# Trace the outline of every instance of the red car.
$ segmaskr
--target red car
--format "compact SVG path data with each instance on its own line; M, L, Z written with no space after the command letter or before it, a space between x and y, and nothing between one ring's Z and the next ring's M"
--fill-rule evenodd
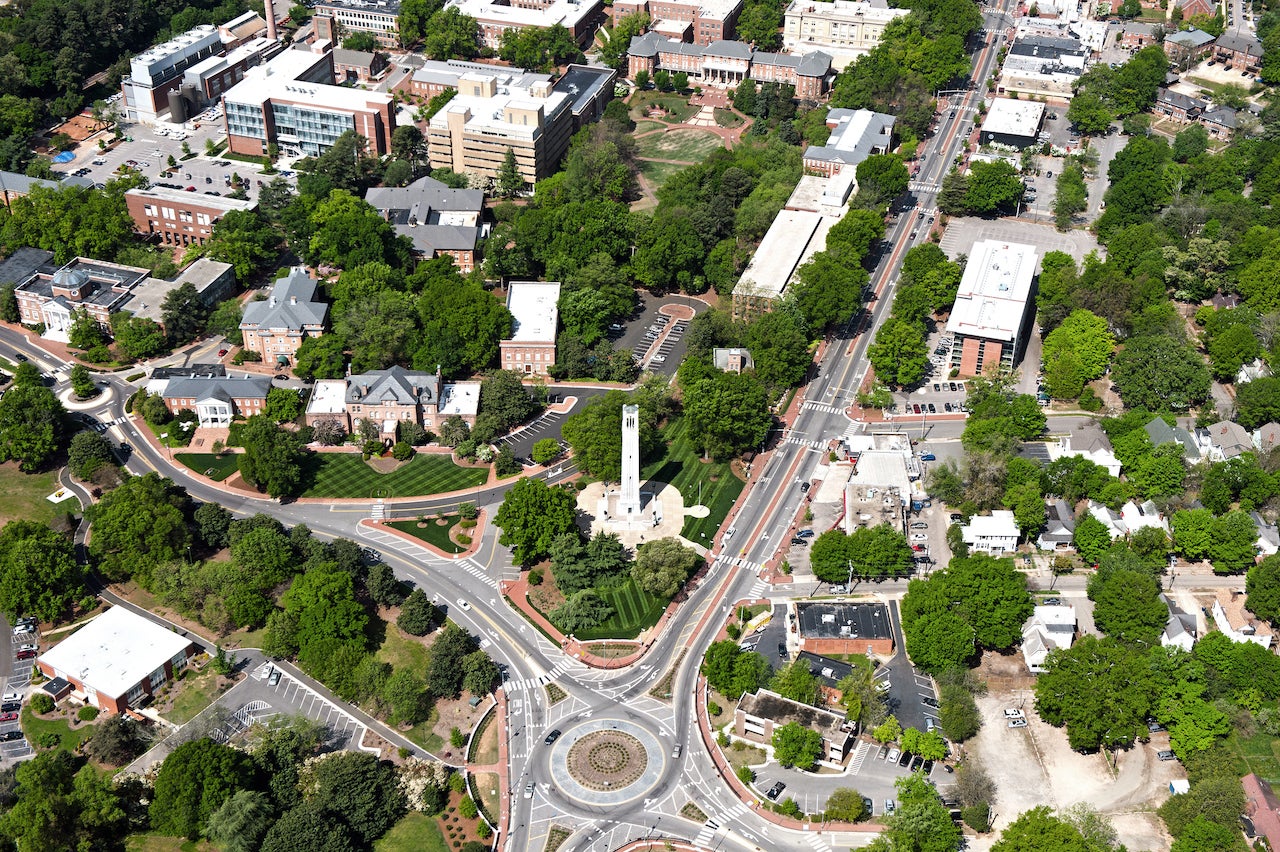
M218 351L218 356L221 357L226 356L229 350L224 348L223 348Z
M24 651L21 651L16 654L16 659L21 660L33 659L38 655L35 651L28 650Z
M19 718L19 714L15 712L10 712L8 713L0 714L0 722L5 722L14 721Z
M190 192L194 192L196 191L196 187L192 185L188 185L190 186L185 187L185 191Z

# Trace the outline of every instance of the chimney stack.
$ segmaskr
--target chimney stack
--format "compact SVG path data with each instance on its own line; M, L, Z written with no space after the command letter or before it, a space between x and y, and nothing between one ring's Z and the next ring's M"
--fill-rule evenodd
M267 38L273 41L277 40L277 27L273 4L273 0L264 0L265 4L265 14L267 29Z

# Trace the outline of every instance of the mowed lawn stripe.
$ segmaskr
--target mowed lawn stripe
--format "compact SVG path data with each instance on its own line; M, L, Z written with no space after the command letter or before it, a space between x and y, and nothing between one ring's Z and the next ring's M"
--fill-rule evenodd
M646 466L642 472L643 479L657 478L679 489L687 507L699 503L699 483L701 483L701 502L709 508L709 515L704 518L686 518L681 533L689 541L708 546L746 484L734 474L729 463L702 462L700 450L689 441L686 421L680 417L665 427L661 436L669 445L664 456Z
M360 455L325 453L312 455L307 462L307 474L310 485L301 496L345 499L416 496L434 494L481 486L488 480L488 468L470 468L458 466L447 456L421 454L393 472L381 473L369 466Z

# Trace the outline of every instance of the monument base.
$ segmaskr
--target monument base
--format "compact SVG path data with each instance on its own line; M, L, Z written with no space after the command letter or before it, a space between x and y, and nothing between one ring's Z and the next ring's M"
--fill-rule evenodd
M614 513L615 503L610 501L611 493L615 501L620 492L616 485L606 488L603 483L593 482L578 494L579 523L584 533L591 536L599 532L615 534L629 547L635 548L647 541L680 535L687 515L680 490L665 483L650 480L642 496L642 514L637 518L619 518Z
M596 518L605 528L614 529L643 530L658 527L662 521L662 503L653 499L653 492L640 491L640 507L637 512L631 507L622 506L621 491L609 490L604 493L597 502Z

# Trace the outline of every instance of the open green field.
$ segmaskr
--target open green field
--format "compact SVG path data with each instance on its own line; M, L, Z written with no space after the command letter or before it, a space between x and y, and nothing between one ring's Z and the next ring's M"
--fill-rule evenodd
M688 440L686 422L681 418L671 422L663 429L663 438L668 444L665 456L646 465L642 470L642 481L655 480L671 484L681 490L686 507L698 504L701 487L701 502L709 508L710 514L704 518L686 518L681 534L690 541L710 547L715 534L746 484L733 473L729 463L702 462L699 450Z
M375 654L376 660L389 664L396 669L404 668L414 672L421 672L426 668L429 658L429 651L418 639L404 635L400 630L392 625L388 625L382 642Z
M643 630L657 623L667 605L667 601L652 596L635 586L629 577L626 582L614 588L596 590L601 598L616 610L614 615L595 629L574 632L575 637L581 640L610 639L632 639Z
M1242 740L1235 732L1228 738L1227 743L1237 756L1239 765L1237 770L1240 775L1253 773L1273 784L1280 783L1280 755L1277 750L1280 745L1280 740L1260 731L1255 736Z
M644 133L663 129L667 125L658 121L647 119L642 119L635 122L635 127L634 134L638 135Z
M639 170L652 185L655 191L663 186L667 180L687 166L674 163L664 163L645 160L638 160Z
M176 453L175 459L189 468L214 480L220 482L225 480L238 470L238 461L239 455L235 453L227 453L221 456L211 453Z
M672 93L663 93L655 91L645 91L632 96L629 102L632 119L639 120L645 118L642 107L659 108L664 109L668 114L663 117L653 116L654 119L666 123L682 123L697 113L697 109L691 106L687 97Z
M734 128L742 126L746 121L731 109L717 107L712 110L716 121L719 126L727 128Z
M710 132L691 128L677 128L662 134L653 134L636 139L637 152L640 157L696 163L701 161L712 152L724 146L718 136Z
M449 847L435 819L418 812L410 812L396 823L383 837L374 843L374 852L448 852Z
M484 468L466 468L456 465L449 456L420 454L391 473L383 474L372 468L357 454L317 453L308 457L305 463L304 478L311 483L301 496L356 499L429 495L480 486L488 479L488 470Z
M192 841L185 838L177 838L148 833L130 835L126 841L125 848L130 852L217 852L218 847L207 841L201 840Z
M47 719L36 716L28 705L23 705L20 716L20 725L29 742L38 749L55 747L70 751L74 751L78 745L92 735L94 728L91 724L79 723L73 730L65 717ZM61 740L57 745L45 746L40 739L45 735L55 735Z
M440 519L428 519L425 527L420 527L417 520L390 522L389 526L426 542L446 553L455 554L463 552L464 548L451 540L449 536L449 529L459 521L458 515L448 515ZM444 519L443 524L437 522Z
M51 521L56 513L81 510L78 501L73 497L59 504L50 503L46 498L58 488L57 472L53 470L30 474L24 473L18 469L17 463L11 461L0 464L0 526L12 520L29 520L45 523Z

